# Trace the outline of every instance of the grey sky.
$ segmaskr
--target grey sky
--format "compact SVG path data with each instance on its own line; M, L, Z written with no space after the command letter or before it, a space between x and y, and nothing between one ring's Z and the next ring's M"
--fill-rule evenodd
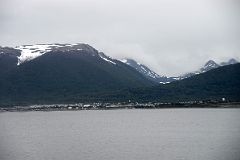
M133 58L147 65L159 74L172 75L178 75L182 73L194 70L198 68L209 59L220 61L226 60L231 57L240 60L240 36L239 32L240 24L240 5L239 0L100 0L0 0L0 45L7 46L13 46L25 44L48 43L74 43L78 42L87 43L99 50L114 58L122 58L126 57Z

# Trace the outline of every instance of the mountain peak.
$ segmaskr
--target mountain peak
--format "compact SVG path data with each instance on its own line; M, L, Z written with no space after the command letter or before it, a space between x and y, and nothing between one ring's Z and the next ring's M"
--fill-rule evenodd
M153 71L146 66L134 60L129 58L126 58L121 60L120 61L130 66L136 70L144 76L149 79L155 82L163 84L169 83L176 80L175 78L177 77L169 77L161 75L158 74Z
M139 72L146 76L147 74L147 76L152 78L154 79L160 77L159 75L151 70L146 66L142 64L141 64L136 61L132 59L127 58L125 59L119 60L122 62L132 67L138 71Z
M204 65L204 67L200 69L201 72L205 72L218 67L220 66L215 62L216 61L210 60Z
M230 64L234 64L239 63L236 59L232 58L228 61L229 66Z
M210 60L206 62L204 66L205 67L215 67L219 65L215 62L216 61L211 60Z
M26 61L28 61L38 57L48 52L53 51L70 51L74 50L75 51L79 51L83 50L90 53L95 54L96 54L99 52L91 46L87 44L82 43L70 44L65 44L55 43L53 44L44 44L28 45L24 45L15 47L15 49L19 50L21 51L21 55L18 57L19 61L18 64L20 64Z
M219 64L214 61L215 60L210 60L206 62L204 66L198 70L194 72L187 73L179 77L181 78L178 79L183 79L188 78L192 76L206 72L219 67L228 65L233 64L239 63L236 59L232 58L230 59L226 62L222 62Z
M228 61L220 63L221 66L229 65L239 63L236 59L232 58L228 60Z

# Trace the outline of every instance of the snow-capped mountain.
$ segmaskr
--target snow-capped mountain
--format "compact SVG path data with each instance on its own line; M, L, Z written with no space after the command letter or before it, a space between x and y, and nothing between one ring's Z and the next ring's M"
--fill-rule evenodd
M222 62L219 64L212 60L209 60L208 63L207 61L203 67L196 71L184 74L180 76L179 75L179 80L191 77L192 76L206 72L219 67L233 64L239 63L238 61L232 58L231 60L230 58L230 60L226 62Z
M98 55L104 60L112 64L116 64L117 63L113 62L113 59L99 52L88 44L79 43L73 44L60 44L57 43L53 44L44 44L28 45L24 45L15 47L16 50L20 50L22 55L18 56L18 65L27 61L29 61L41 56L46 53L53 51L86 51L93 55L91 56L96 56Z
M146 66L135 61L136 60L130 59L121 59L123 60L119 60L126 64L132 67L147 78L155 82L164 84L169 83L177 79L174 79L174 77L170 77L159 75L150 69Z
M35 59L42 56L47 53L51 54L52 53L60 52L69 53L73 53L81 54L86 53L89 55L97 57L103 60L111 65L120 65L120 63L126 64L140 73L146 78L151 81L163 84L169 83L177 80L181 80L195 75L200 74L219 67L232 64L239 63L238 61L233 58L226 62L223 62L219 64L212 60L209 60L203 67L196 71L188 73L175 77L169 77L162 75L160 75L150 69L145 65L139 63L132 59L117 60L105 55L104 53L100 52L89 45L84 43L68 44L62 44L56 43L54 44L44 44L28 45L24 45L18 46L14 48L6 47L0 47L0 73L6 72L7 70L12 68L16 65L20 65Z
M158 84L152 81L151 81L135 70L131 67L117 60L110 58L103 53L86 44L76 44L72 45L66 44L42 44L38 45L27 45L14 48L8 48L4 47L0 48L0 102L8 104L12 102L45 103L46 99L52 102L66 102L90 100L92 96L97 99L104 95L110 95L121 90L153 86ZM118 99L122 97L114 97ZM39 97L40 101L36 101Z
M232 58L233 59L229 59L229 61L225 62L221 62L220 65L222 66L234 64L239 63L236 59Z
M223 81L224 88L227 88L234 83L231 90L235 96L238 91L235 86L239 86L239 80L230 75L238 76L239 75L234 66L240 66L237 64L224 67L222 72L221 69L211 72L206 71L225 65L235 63L235 59L224 63L218 64L213 61L207 62L202 68L195 72L192 72L193 75L204 73L182 81L175 82L164 86L157 84L161 83L165 84L173 81L180 80L185 77L173 77L161 76L149 69L148 67L133 60L124 60L120 61L112 58L86 44L39 44L37 45L29 45L19 46L15 48L5 47L0 47L0 105L20 105L54 103L73 103L97 101L123 101L131 99L143 100L144 98L148 101L151 96L155 100L160 98L165 94L164 99L170 98L170 101L180 97L185 93L192 93L192 87L194 83L196 93L200 93L195 98L204 95L209 89L208 87L206 92L202 92L206 85L214 85L213 89L219 88L215 84L215 79L210 77L218 74L216 81L221 82L222 79L227 79ZM223 75L228 71L228 76ZM226 93L220 93L220 96L224 95ZM217 94L220 90L214 91ZM226 83L230 79L231 83Z
M209 60L200 70L201 73L206 72L212 69L218 68L220 65L218 65L215 61L211 60Z
M149 79L153 81L158 83L165 84L175 81L184 79L199 74L204 73L211 70L222 66L234 64L239 63L238 61L233 58L226 62L223 62L219 64L212 60L207 61L203 67L196 71L187 73L176 77L173 77L161 76L156 73L150 69L145 65L139 63L132 59L125 59L119 60L126 64L132 67Z

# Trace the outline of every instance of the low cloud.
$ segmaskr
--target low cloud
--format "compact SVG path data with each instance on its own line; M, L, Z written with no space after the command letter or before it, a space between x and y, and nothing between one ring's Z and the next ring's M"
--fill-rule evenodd
M0 21L1 19L0 33L1 37L0 44L4 46L12 46L25 44L46 43L74 43L79 42L88 43L99 50L104 52L114 58L122 58L126 57L135 59L147 65L159 74L170 75L178 75L185 72L195 70L208 60L213 59L218 62L233 58L240 60L240 43L239 0L199 0L195 1L189 0L134 0L130 1L124 0L119 1L109 0L60 0L2 0L0 3Z

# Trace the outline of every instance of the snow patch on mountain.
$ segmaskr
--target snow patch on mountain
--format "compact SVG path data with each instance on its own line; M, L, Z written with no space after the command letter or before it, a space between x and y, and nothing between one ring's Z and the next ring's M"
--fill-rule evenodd
M169 83L175 80L170 77L159 75L150 69L146 66L132 59L121 59L120 61L130 66L135 69L140 73L149 79L158 83L164 84Z
M40 56L47 52L51 51L53 46L57 46L58 45L44 44L39 44L37 45L29 45L17 46L15 49L21 50L21 54L18 58L18 65L26 61L28 61Z
M113 60L111 57L107 56L102 52L99 52L99 56L104 60L112 64L116 65L115 61L114 63Z
M38 57L46 53L58 48L68 47L72 47L79 44L38 44L34 45L24 45L15 47L15 49L21 50L21 54L18 58L18 65L27 61L29 61Z
M98 51L89 45L87 44L78 43L74 44L61 44L55 43L57 44L44 44L28 45L24 45L15 47L15 49L20 50L22 55L18 56L18 65L19 65L27 61L33 60L34 59L48 52L53 51L83 51L83 50L87 52L93 56L99 55L99 57L103 59L103 60L115 65L117 65L116 64L111 57L109 57L102 53Z
M226 62L219 63L219 64L212 60L209 60L203 67L196 71L188 73L175 77L169 77L162 75L157 74L146 66L132 59L125 59L117 60L105 55L104 53L98 51L92 47L90 45L81 43L69 44L63 44L56 43L52 44L46 44L26 45L18 46L14 48L10 48L4 47L0 48L0 54L9 53L9 52L13 53L12 49L16 55L18 59L18 65L22 64L23 63L34 59L48 52L55 51L60 51L64 52L73 51L79 51L79 53L87 53L93 56L96 56L109 63L113 65L116 65L121 62L126 64L130 66L146 77L151 80L162 84L166 84L171 82L188 78L195 75L200 74L219 67L232 64L239 63L236 59L231 59Z
M116 65L116 63L106 58L102 57L101 56L102 59L115 65Z
M199 74L204 73L213 69L223 66L234 64L239 63L238 61L232 58L231 60L230 58L230 60L226 62L222 62L219 64L212 60L209 60L208 63L207 61L203 67L196 71L184 74L184 75L179 76L179 80L180 80L191 77L192 76Z

